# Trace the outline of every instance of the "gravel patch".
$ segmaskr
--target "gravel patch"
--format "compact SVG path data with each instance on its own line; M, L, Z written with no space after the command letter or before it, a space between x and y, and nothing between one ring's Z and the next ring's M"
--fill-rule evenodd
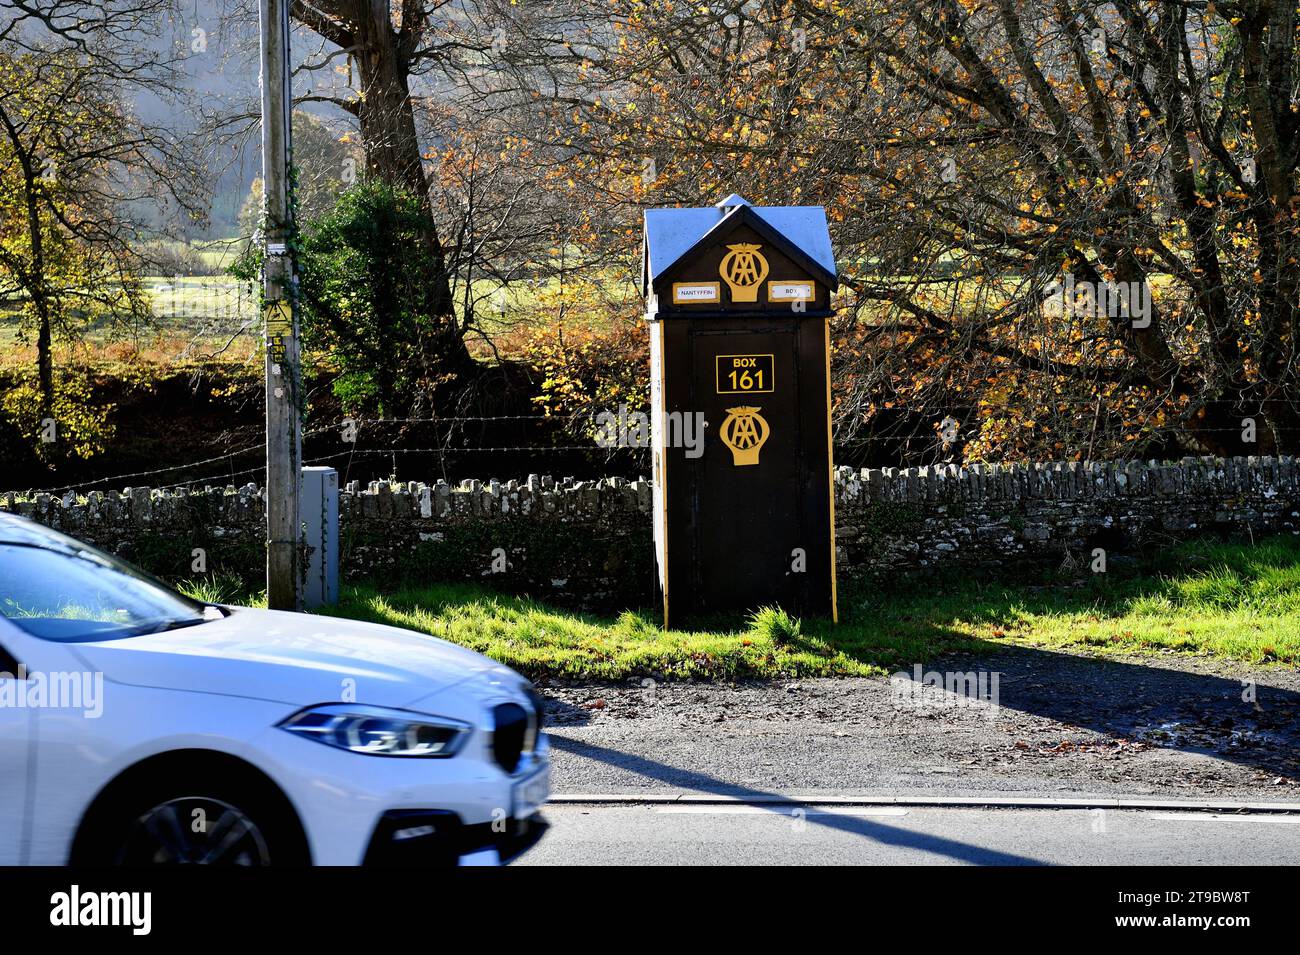
M1253 669L1204 658L1177 656L1102 658L1054 651L1010 649L989 655L942 658L927 665L926 671L999 674L996 708L935 689L907 686L906 696L887 678L809 679L734 684L631 681L615 684L538 684L548 698L548 725L554 752L554 785L557 793L650 793L918 795L1146 796L1294 801L1300 797L1300 671Z

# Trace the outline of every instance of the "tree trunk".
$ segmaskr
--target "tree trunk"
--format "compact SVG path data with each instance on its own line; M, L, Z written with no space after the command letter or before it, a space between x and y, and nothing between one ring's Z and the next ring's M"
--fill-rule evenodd
M400 30L394 26L391 0L294 0L291 9L293 18L349 53L357 67L360 84L360 99L345 105L359 120L368 175L415 194L426 213L425 241L431 264L420 278L430 293L435 324L427 363L435 367L435 379L450 380L453 390L460 390L457 379L474 380L479 369L466 346L457 323L444 252L433 215L409 91L410 69L430 11L424 4L402 5Z
M356 57L361 87L361 99L358 111L368 174L408 190L428 203L428 186L424 175L412 108L410 103L406 64L403 60L397 38L387 23L382 21L370 24L358 31Z
M40 416L42 420L52 418L55 399L50 305L45 268L44 239L36 190L34 160L28 153L22 152L19 156L24 175L24 188L31 258L26 285L38 323L37 345L38 383L40 398Z
M37 340L38 364L38 377L41 405L40 409L42 421L53 416L55 395L52 350L52 334L47 302L43 301L36 304L39 325Z
M404 50L400 35L392 29L386 3L370 3L369 16L357 25L355 57L362 91L358 114L368 174L419 196L427 223L424 239L433 265L423 279L431 291L435 317L439 320L434 346L439 364L458 376L471 372L476 366L458 330L445 256L435 224L409 92L409 51Z

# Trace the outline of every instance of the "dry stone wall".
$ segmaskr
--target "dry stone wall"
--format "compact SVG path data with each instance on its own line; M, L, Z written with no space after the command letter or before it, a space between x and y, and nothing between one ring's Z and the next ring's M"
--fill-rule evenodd
M854 470L840 467L835 474L838 563L841 576L882 580L952 568L995 569L1073 561L1087 563L1099 546L1115 561L1197 534L1259 535L1281 532L1300 533L1300 471L1294 458L1190 458L1177 462L1082 462ZM651 491L649 481L556 479L532 474L527 480L348 484L340 493L343 580L377 579L395 585L401 581L475 580L577 606L608 607L646 603L652 598ZM132 560L167 578L192 577L196 554L202 552L208 571L259 579L263 565L263 491L248 485L169 490L139 487L80 495L0 494L0 508L27 516Z

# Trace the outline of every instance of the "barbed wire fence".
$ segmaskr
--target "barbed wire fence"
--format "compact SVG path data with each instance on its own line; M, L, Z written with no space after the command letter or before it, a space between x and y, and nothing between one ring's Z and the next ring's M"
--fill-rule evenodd
M400 445L367 447L360 440L368 426L420 424L454 426L511 422L535 422L562 429L564 421L555 417L536 415L498 415L494 416L458 416L383 418L346 417L337 421L306 429L302 433L303 441L332 434L351 447L328 454L303 457L302 466L319 465L347 459L408 455L454 456L500 453L535 454L584 452L594 454L647 452L649 448L633 445L604 447L594 441L583 444L566 443L498 444L459 443L451 439L427 446ZM257 453L265 453L265 442L260 442L228 452L180 464L120 473L59 486L35 488L23 491L24 495L44 494L59 495L120 485L128 481L144 484L156 490L167 490L251 476L266 471L264 463L240 469L215 471L217 465ZM212 473L167 483L153 483L151 479L207 468L212 467Z
M594 440L583 444L479 444L455 443L449 439L437 445L364 447L360 439L367 427L418 424L456 426L510 422L537 422L559 430L564 428L566 419L543 415L498 415L494 416L382 417L375 418L347 417L302 431L302 440L333 434L351 446L325 455L305 456L300 464L307 466L342 461L347 465L359 458L393 457L395 463L398 455L452 456L503 453L525 454L586 453L594 456L618 454L642 455L648 457L649 445L631 444L602 445ZM265 463L234 470L215 471L215 466L256 453L265 453L265 442L260 442L228 452L181 464L127 472L59 486L27 489L20 493L24 496L39 494L64 495L70 492L85 492L130 481L139 483L165 475L175 475L212 466L215 472L162 484L148 483L154 490L169 490L218 482L229 484L232 480L265 472ZM878 434L835 442L837 451L883 444L897 445L917 437L912 435ZM944 441L937 435L926 443L927 451L944 448ZM1208 431L1232 432L1235 428L1215 428ZM15 487L0 490L19 493Z

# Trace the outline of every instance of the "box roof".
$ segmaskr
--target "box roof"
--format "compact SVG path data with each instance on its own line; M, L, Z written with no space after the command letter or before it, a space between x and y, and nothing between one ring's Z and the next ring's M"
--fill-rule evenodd
M647 209L644 214L645 236L643 271L643 292L647 292L659 278L715 230L731 225L733 217L749 218L754 216L775 233L820 272L824 281L833 288L837 285L837 272L824 208L819 206L789 207L755 207L738 195L734 194L710 208Z

